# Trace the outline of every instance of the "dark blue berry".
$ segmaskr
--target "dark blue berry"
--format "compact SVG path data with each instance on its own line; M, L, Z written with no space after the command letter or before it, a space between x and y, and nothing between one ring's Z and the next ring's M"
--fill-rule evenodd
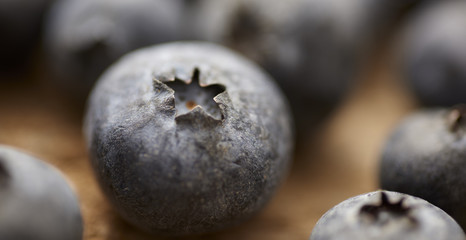
M427 6L415 15L406 28L399 55L402 75L410 88L422 104L438 106L445 106L449 107L456 104L466 102L466 95L463 90L466 89L466 46L463 41L466 37L466 1L439 1Z
M383 151L379 172L381 188L401 192L420 197L441 208L453 217L464 229L466 225L466 174L466 126L466 106L460 105L450 110L442 109L420 111L411 115L399 124L388 139Z
M180 42L146 48L127 55L109 69L98 82L89 99L85 128L90 157L101 187L116 209L127 221L149 232L173 235L181 235L214 232L239 223L258 213L269 200L286 174L291 158L293 143L291 120L287 104L282 94L269 77L251 62L220 46L197 42Z
M83 236L83 224L78 201L74 193L61 173L51 166L38 159L12 148L0 145L0 239L10 240L61 240L65 239L74 240L81 240Z
M309 240L352 240L356 239L361 240L417 240L421 239L426 240L462 240L466 239L460 226L447 214L437 207L422 199L405 194L387 191L377 191L350 198L340 203L325 213L317 223L312 232Z

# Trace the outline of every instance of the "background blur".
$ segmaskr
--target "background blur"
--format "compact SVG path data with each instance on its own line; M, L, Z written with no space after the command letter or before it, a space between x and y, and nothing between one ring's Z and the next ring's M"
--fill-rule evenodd
M307 239L318 219L329 209L338 203L352 196L378 189L377 171L379 156L385 140L391 130L403 116L421 107L404 80L397 60L401 36L411 17L422 8L421 3L385 5L388 13L370 17L385 17L363 49L363 56L349 88L339 101L314 124L314 120L305 120L313 124L312 129L300 137L292 168L288 178L267 207L258 215L242 225L212 235L188 238L193 239ZM0 75L0 144L10 145L27 151L59 168L72 183L79 197L85 225L84 240L134 239L170 239L147 235L127 224L114 212L99 189L87 157L82 131L84 102L73 97L57 84L47 59L48 53L44 46L43 26L40 35L27 54L11 67L6 62ZM2 7L11 5L4 0L0 0ZM12 53L3 50L3 57ZM188 4L196 4L202 1L193 1ZM8 62L8 57L1 60ZM27 6L25 0L22 7ZM2 26L9 23L3 21Z

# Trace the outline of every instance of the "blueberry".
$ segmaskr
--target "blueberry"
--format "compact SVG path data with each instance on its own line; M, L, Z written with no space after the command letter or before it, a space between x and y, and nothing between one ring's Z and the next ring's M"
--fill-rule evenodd
M466 108L463 104L449 110L442 109L426 110L415 113L408 117L395 129L384 147L380 167L380 183L382 188L402 192L423 198L441 208L452 216L462 227L466 229L466 178L465 174L466 168Z
M300 134L306 133L320 118L324 116L342 100L355 79L356 70L361 60L360 52L366 37L363 18L360 10L365 4L366 0L351 1L307 0L279 1L261 0L205 0L199 2L195 19L196 24L193 28L201 39L222 43L242 53L262 66L276 79L289 99L295 116L296 124Z
M466 239L460 226L447 214L437 207L422 199L405 194L387 191L377 191L350 198L338 204L323 215L314 228L309 240L396 240L462 240Z
M1 35L0 40L0 72L7 73L12 73L15 71L21 70L30 58L34 49L38 45L40 38L40 31L42 22L42 18L46 10L52 1L53 0L0 0L0 31Z
M269 77L251 62L221 46L199 42L179 42L146 48L127 55L114 65L100 78L89 99L85 127L86 138L92 164L101 187L116 209L126 220L138 227L152 233L171 235L183 235L214 232L237 224L256 214L269 200L286 174L290 163L293 141L291 121L286 102L282 94Z
M18 150L5 146L0 145L0 239L11 240L9 239L32 240L78 240L82 239L83 229L83 224L78 201L72 190L60 172L53 167L45 163L40 160Z
M84 99L101 73L112 63L124 54L137 48L157 43L183 39L183 3L179 0L62 0L57 2L49 14L46 29L45 45L49 58L49 64L56 81L69 92L74 94L76 99Z
M402 74L408 85L421 102L426 105L443 106L451 106L459 103L466 102L466 95L463 90L466 89L466 46L463 41L466 37L466 1L439 1L424 8L412 19L406 29L399 55Z

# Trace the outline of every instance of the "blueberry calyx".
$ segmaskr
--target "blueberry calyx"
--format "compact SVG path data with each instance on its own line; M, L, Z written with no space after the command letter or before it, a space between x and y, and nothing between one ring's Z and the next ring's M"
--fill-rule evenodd
M184 80L176 75L173 81L165 82L168 87L174 91L176 115L176 119L181 118L179 117L185 118L190 115L197 116L202 116L216 120L221 120L225 117L214 98L225 91L226 87L220 84L202 84L200 81L200 71L198 68L194 68L192 75L190 80Z
M3 159L0 158L0 187L4 187L7 183L7 182L10 177L10 175L3 162Z
M460 131L461 129L466 130L466 104L461 104L453 107L450 111L447 116L447 121L449 128L450 132L456 133Z
M399 201L392 203L390 201L387 194L385 192L381 192L381 199L380 203L375 205L373 204L368 204L361 207L360 212L362 219L369 223L377 225L386 225L392 219L407 218L408 221L414 225L418 222L414 217L410 216L410 212L412 208L403 206L404 197L399 200Z

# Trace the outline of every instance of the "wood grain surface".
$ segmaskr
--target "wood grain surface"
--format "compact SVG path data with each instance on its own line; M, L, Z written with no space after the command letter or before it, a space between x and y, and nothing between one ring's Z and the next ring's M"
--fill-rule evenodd
M387 135L401 117L417 106L400 82L391 64L390 47L386 47L369 59L352 91L341 105L309 139L303 143L300 151L296 153L293 166L288 178L268 205L259 215L239 226L212 235L192 237L185 239L269 239L308 239L313 227L322 214L336 204L352 196L377 189L377 163L380 150ZM44 65L37 63L32 70L17 78L0 79L0 144L5 144L20 148L58 167L72 183L80 200L85 225L84 240L153 239L171 239L147 235L127 224L113 211L99 189L93 175L88 159L82 134L82 111L70 104L53 88L43 72Z

